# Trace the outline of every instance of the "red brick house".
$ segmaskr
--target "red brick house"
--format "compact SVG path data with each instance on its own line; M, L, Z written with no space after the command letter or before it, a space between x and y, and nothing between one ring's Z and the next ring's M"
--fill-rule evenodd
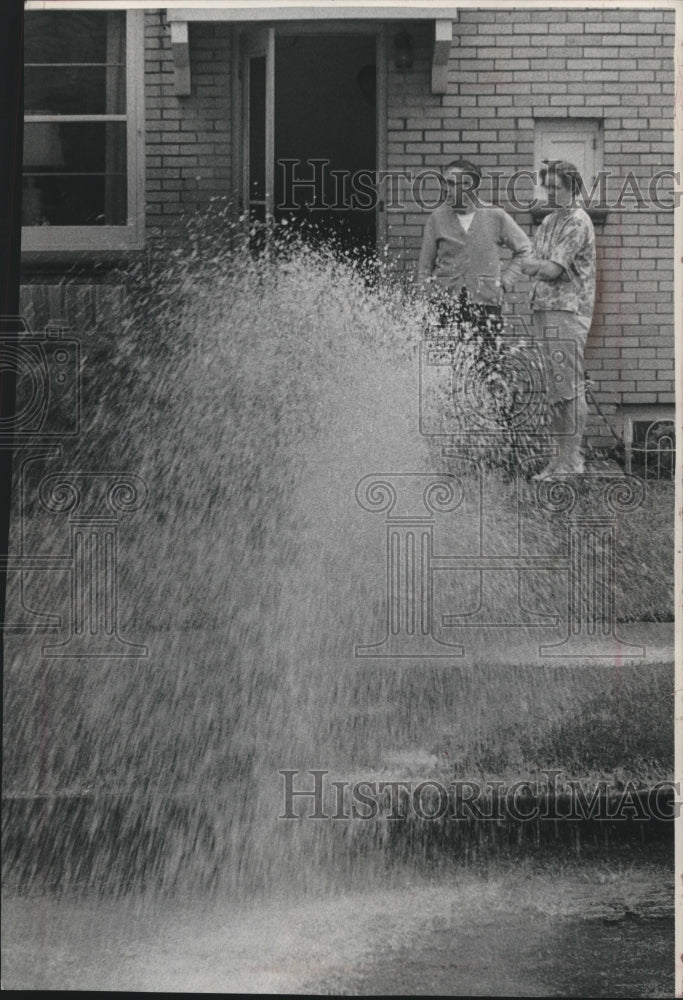
M537 170L542 156L567 156L580 164L588 187L603 178L602 200L594 215L598 256L598 295L586 363L604 412L626 433L634 420L671 416L674 402L673 325L673 136L675 9L670 5L636 8L560 6L479 7L475 4L392 0L375 3L237 0L152 4L128 2L28 2L26 6L26 100L22 256L22 309L35 327L61 315L84 337L100 311L121 301L111 268L164 239L182 238L182 218L217 197L229 199L235 210L277 215L288 194L283 180L319 182L323 200L330 220L343 220L354 240L376 245L399 270L413 270L428 209L414 193L433 191L432 177L416 188L412 181L460 155L476 160L485 173L484 198L494 196L531 235L540 218L533 205L533 179L520 175L510 189L509 178L517 172ZM339 177L360 177L351 209L347 189L339 195ZM373 199L370 182L375 171L389 174ZM609 444L606 426L594 420L594 440ZM312 190L300 184L296 190L308 201Z

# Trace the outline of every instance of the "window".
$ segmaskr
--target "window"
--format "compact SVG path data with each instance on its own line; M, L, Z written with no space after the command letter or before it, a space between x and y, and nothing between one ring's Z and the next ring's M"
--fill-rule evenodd
M138 133L142 115L142 22L140 12L81 10L39 11L25 13L25 102L22 209L22 250L72 250L123 249L141 245L143 192L142 157Z
M626 471L635 473L647 479L673 479L675 474L676 443L675 438L675 414L673 408L662 406L653 407L637 406L627 410L624 414L624 435Z
M579 170L587 192L590 192L596 177L602 166L602 122L594 119L539 119L535 121L535 169L539 171L542 160L566 160L574 164Z

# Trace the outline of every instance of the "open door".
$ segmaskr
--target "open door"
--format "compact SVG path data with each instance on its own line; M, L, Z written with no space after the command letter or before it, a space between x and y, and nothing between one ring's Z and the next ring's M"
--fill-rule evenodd
M240 30L237 55L241 96L235 130L241 137L241 145L235 150L240 208L250 224L265 224L265 237L276 224L287 223L289 233L301 225L310 239L334 239L337 244L359 253L373 253L385 237L384 203L377 196L376 177L384 162L382 142L386 115L384 88L384 35L376 30L336 29L302 26L295 21L275 27L253 26ZM255 246L262 247L262 231L254 235Z
M377 108L377 36L375 31L329 30L304 31L294 23L278 28L275 43L275 221L302 228L308 240L330 242L357 255L374 252L376 241Z
M242 203L250 221L257 221L271 225L273 220L274 192L274 90L275 38L274 27L252 29L241 34L241 59L243 143L242 154Z

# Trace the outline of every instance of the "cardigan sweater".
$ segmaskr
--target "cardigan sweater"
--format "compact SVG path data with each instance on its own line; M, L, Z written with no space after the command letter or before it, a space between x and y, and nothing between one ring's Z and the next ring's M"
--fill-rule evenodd
M481 304L498 305L502 298L501 276L509 288L521 275L520 260L529 255L531 247L529 239L506 212L497 206L476 208L469 230L465 230L451 204L445 203L432 213L426 223L418 266L418 282L425 288L432 282L439 288L459 292L463 286L467 289L471 300ZM500 247L505 247L513 251L512 259L501 275Z

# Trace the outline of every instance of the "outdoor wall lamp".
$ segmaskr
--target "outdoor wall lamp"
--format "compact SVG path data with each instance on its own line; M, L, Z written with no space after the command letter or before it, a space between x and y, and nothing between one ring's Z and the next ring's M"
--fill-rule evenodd
M413 45L411 37L405 30L398 33L394 39L394 62L396 70L408 70L412 68L413 62Z

